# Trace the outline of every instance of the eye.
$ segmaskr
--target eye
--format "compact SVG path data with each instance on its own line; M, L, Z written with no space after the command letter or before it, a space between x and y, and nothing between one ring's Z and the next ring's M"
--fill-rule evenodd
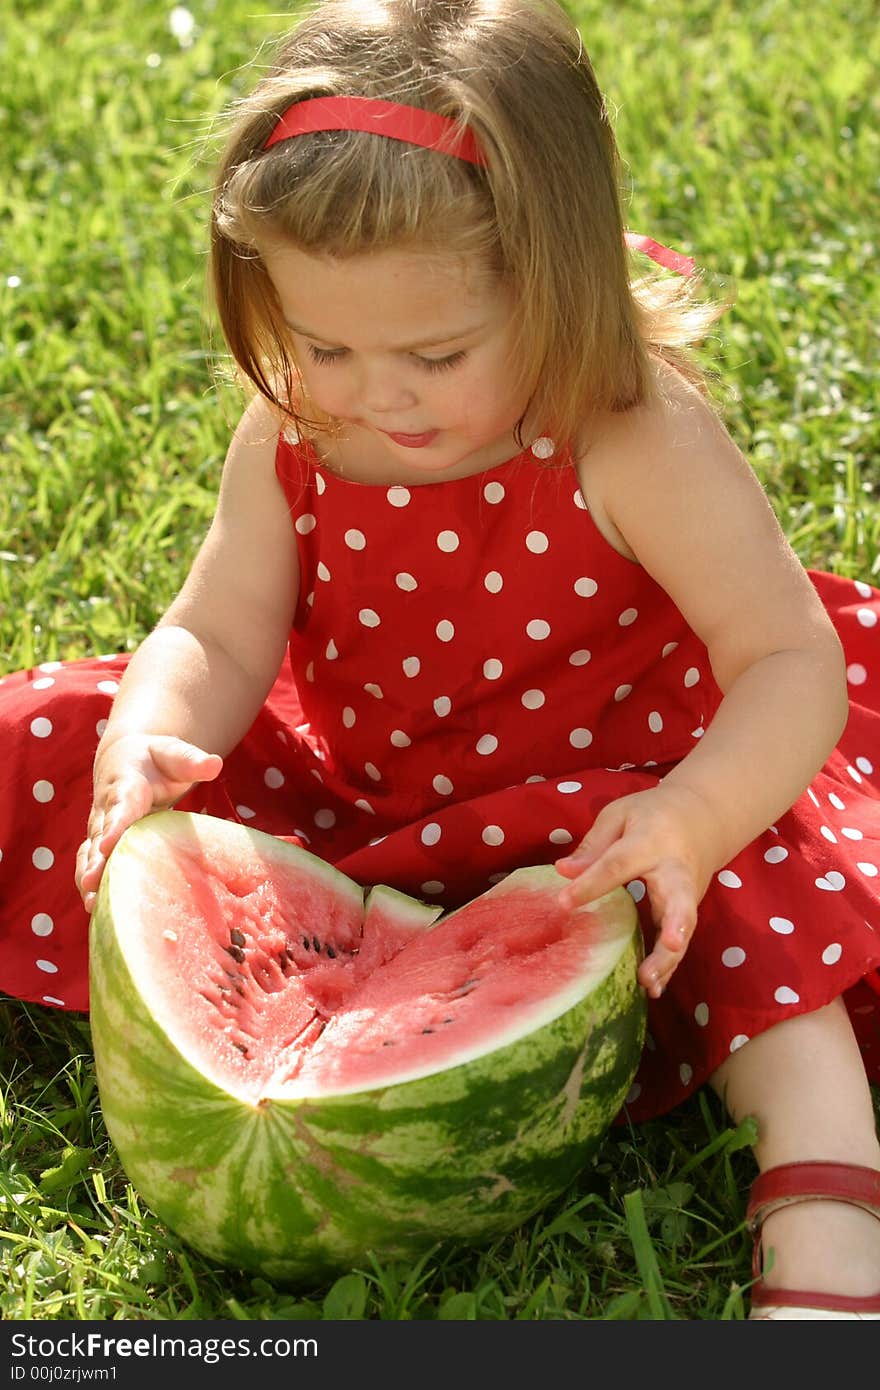
M346 354L346 349L342 348L330 350L321 348L311 343L307 345L309 355L313 362L317 364L329 364L340 360Z
M466 354L463 349L444 357L436 358L416 357L426 372L432 373L445 371L456 366L465 358Z

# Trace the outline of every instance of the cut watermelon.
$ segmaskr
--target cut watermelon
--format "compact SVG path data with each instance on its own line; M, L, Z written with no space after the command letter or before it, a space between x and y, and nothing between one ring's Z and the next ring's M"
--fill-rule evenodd
M100 1096L107 1128L130 1180L163 1221L207 1256L281 1280L303 1282L349 1266L369 1251L406 1257L439 1240L479 1242L512 1229L562 1192L598 1148L632 1081L644 1037L644 997L635 979L642 943L632 898L622 889L587 908L563 910L557 897L565 882L550 865L518 870L468 905L437 920L441 911L385 886L365 890L298 846L223 820L171 811L149 816L124 833L106 868L91 925L91 1022Z

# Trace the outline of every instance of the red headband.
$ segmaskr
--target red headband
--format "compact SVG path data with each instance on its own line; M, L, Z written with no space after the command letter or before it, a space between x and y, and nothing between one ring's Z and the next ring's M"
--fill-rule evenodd
M472 131L459 125L451 119L422 109L385 100L351 96L331 96L304 100L293 104L283 113L263 149L268 149L279 142L301 134L330 130L351 130L376 134L442 152L483 167L487 162Z
M486 166L487 161L473 132L449 118L422 109L385 100L353 96L330 96L296 101L282 113L274 130L264 144L265 151L284 140L303 134L331 130L350 130L376 134L442 152L480 166ZM695 270L695 260L662 245L647 236L626 231L623 238L630 249L640 251L665 268L684 276L690 276Z

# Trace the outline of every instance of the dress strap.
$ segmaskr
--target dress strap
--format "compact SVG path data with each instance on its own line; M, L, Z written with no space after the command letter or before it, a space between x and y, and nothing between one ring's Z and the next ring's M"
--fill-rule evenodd
M645 235L627 231L624 234L624 241L630 249L644 253L661 266L685 277L691 276L695 272L696 264L694 259L672 249L666 247Z

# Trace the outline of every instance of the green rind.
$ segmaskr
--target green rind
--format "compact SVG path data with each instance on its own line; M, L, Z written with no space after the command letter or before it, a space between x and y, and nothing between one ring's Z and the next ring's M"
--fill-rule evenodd
M128 968L112 917L112 858L91 925L91 1018L99 1091L107 1129L130 1179L161 1220L207 1257L293 1284L329 1275L363 1258L369 1249L404 1258L441 1239L478 1243L511 1230L565 1190L603 1140L631 1084L644 1038L645 1002L635 979L642 944L634 906L624 889L597 904L600 915L617 922L621 950L615 966L583 1000L525 1038L459 1066L395 1086L320 1098L263 1100L252 1106L209 1082L188 1062L151 1017Z

